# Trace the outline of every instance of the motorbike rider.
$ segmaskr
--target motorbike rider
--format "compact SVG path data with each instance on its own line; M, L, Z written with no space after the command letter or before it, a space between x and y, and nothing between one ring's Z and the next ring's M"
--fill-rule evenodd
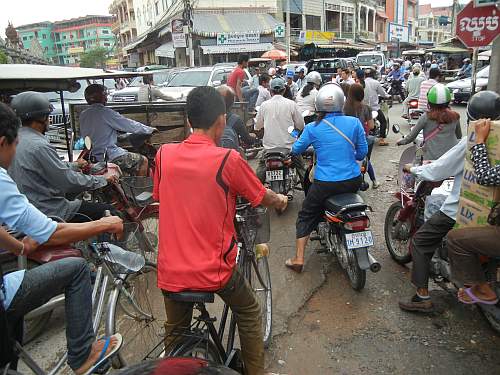
M465 156L467 148L467 137L463 137L460 142L437 160L429 164L413 167L411 165L405 166L404 170L411 173L421 180L430 181L441 181L454 175L454 182L452 190L439 211L423 224L412 238L412 282L417 289L415 295L407 300L399 301L400 308L407 311L430 312L435 311L429 294L428 285L430 270L430 263L435 251L455 224L458 209L458 205L465 164ZM483 118L500 118L500 106L498 106L498 96L487 94L486 91L475 94L468 103L467 110L469 120L477 120Z
M458 73L458 77L461 78L470 78L472 75L472 69L471 60L468 58L467 58L463 60L463 64Z
M17 95L10 104L22 122L22 126L19 132L19 142L16 155L9 169L9 173L18 186L20 191L28 197L29 201L45 214L49 216L58 217L68 222L79 222L99 219L103 216L106 210L113 211L113 206L103 203L89 202L78 199L71 200L65 197L69 194L76 194L106 186L110 182L115 182L115 177L92 176L83 174L80 168L87 163L82 159L74 163L62 161L53 147L45 136L49 126L49 115L53 109L46 96L41 93L28 91Z
M440 79L441 75L441 71L437 68L432 68L429 72L429 79L422 82L420 87L419 104L419 109L424 111L428 111L427 98L427 94L431 87L438 83Z
M295 101L297 104L298 109L300 113L307 111L311 112L311 113L315 112L315 102L317 95L322 83L322 78L319 72L314 71L309 73L306 77L306 84L299 92L297 96Z
M444 84L436 84L427 92L429 111L422 114L417 123L411 130L410 134L397 142L397 146L406 145L414 141L422 130L424 137L423 152L424 160L436 160L446 152L457 144L462 137L460 121L460 115L449 107L452 98L450 90Z
M259 85L258 89L259 91L259 95L256 104L256 108L261 106L263 102L267 101L267 100L271 99L271 94L269 90L269 86L270 84L271 78L268 74L264 73L259 78Z
M261 182L265 182L266 178L265 151L277 148L287 149L291 149L295 139L288 133L288 128L292 125L295 129L302 130L304 127L304 120L300 112L296 103L283 97L286 88L284 80L280 78L276 78L271 81L272 98L262 104L256 117L255 130L259 130L264 128L263 145L264 149L257 170L257 175ZM293 163L302 182L306 171L305 170L303 159L300 155L293 156Z
M409 115L408 110L409 112L408 104L410 100L418 99L422 82L425 81L425 74L423 77L421 74L421 69L420 65L415 64L412 69L412 73L409 78L406 85L407 95L406 99L403 102L403 117L407 119Z
M89 266L83 258L66 258L44 264L32 269L16 271L0 277L0 319L5 320L8 332L2 331L2 343L6 335L19 341L22 336L22 323L24 315L47 302L52 298L65 292L66 308L66 332L68 352L68 364L76 374L82 374L88 371L98 360L100 356L107 358L118 350L121 344L121 336L117 334L108 338L96 341L92 325L92 290ZM122 219L115 217L107 217L88 223L58 223L48 218L31 204L19 191L15 183L6 171L15 156L18 137L19 119L9 107L0 103L0 191L0 225L5 224L12 230L24 233L28 237L18 240L11 236L0 226L0 247L16 255L28 255L36 251L39 245L60 246L90 238L105 232L121 234L123 227ZM18 364L14 354L8 352L10 348L2 348L0 370L4 372L3 366L10 362L13 369ZM108 347L105 343L109 338Z
M292 100L295 100L297 96L299 89L297 84L293 81L294 75L293 71L291 70L287 70L286 75L287 80L286 83L288 87L290 90L292 96Z
M246 373L250 375L262 375L264 368L264 353L261 310L256 295L236 264L238 248L234 224L237 195L246 198L254 207L259 205L284 210L287 205L287 198L263 187L247 162L235 151L216 147L224 130L226 107L221 95L211 86L194 88L187 97L186 113L194 133L181 144L164 144L157 153L153 195L160 208L158 259L158 285L163 291L167 316L165 345L169 347L173 341L169 334L175 329L189 328L192 320L193 304L173 300L169 294L186 290L215 292L229 305L236 319Z
M296 83L298 87L299 91L306 85L307 81L306 82L305 69L306 71L305 67L299 67L297 71L298 75L298 79L297 79Z
M118 132L126 132L134 134L152 134L156 129L127 118L115 111L105 106L107 102L106 87L98 84L91 84L85 90L85 98L90 107L81 112L79 120L81 137L90 136L92 143L92 155L99 161L107 160L119 166L124 174L132 176L147 176L148 172L148 161L146 157L139 154L128 152L122 148L116 145Z
M402 100L404 98L404 94L403 90L402 83L404 80L404 73L399 63L395 63L392 68L391 72L386 77L392 79L391 85L395 91L393 94L398 95L399 95Z
M458 299L465 304L482 303L494 305L498 302L498 297L486 279L484 271L479 261L479 256L500 257L500 248L498 244L500 237L500 217L497 217L497 222L491 225L475 228L454 229L449 232L447 238L448 254L450 259L452 276L465 287L458 292ZM471 149L473 166L478 184L488 186L500 186L500 163L493 166L489 162L487 150L485 144L489 134L491 124L490 120L500 120L500 95L492 91L482 91L472 96L471 101L477 101L477 105L469 106L469 117L474 118L483 118L475 123L475 144Z
M377 118L380 123L380 135L381 133L379 144L381 146L388 146L389 144L385 139L385 134L387 134L387 120L380 106L379 97L385 98L389 97L389 96L382 86L380 82L374 79L376 72L374 69L370 68L365 71L366 77L364 81L365 89L365 102L372 110L378 112Z
M292 152L299 155L312 145L316 153L317 161L314 171L314 180L306 196L296 222L296 256L284 262L286 266L299 274L303 270L305 248L312 231L316 229L324 214L324 203L327 198L335 194L354 193L358 191L362 182L361 172L356 160L362 160L367 154L368 148L363 127L360 121L356 117L346 116L342 113L345 100L343 90L335 83L329 83L320 88L316 101L316 109L318 113L318 120L307 125L297 142L293 145Z

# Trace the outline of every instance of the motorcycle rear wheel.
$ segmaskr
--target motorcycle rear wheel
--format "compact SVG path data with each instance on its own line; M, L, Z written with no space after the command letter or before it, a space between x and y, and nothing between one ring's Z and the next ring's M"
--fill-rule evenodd
M408 240L402 240L394 238L394 226L399 222L396 218L399 212L402 208L401 202L397 201L392 204L389 208L386 215L384 228L384 232L386 244L388 250L393 260L395 260L398 264L403 265L409 263L412 259L411 255L409 251ZM402 248L406 250L398 250L395 245L396 243Z
M479 308L486 319L494 331L498 334L500 334L500 320L491 312L485 308L479 306ZM494 307L497 308L499 307Z

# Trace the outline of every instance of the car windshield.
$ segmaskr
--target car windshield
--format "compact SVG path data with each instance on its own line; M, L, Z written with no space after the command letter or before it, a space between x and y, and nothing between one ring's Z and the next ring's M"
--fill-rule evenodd
M164 71L162 72L152 73L153 77L154 84L159 86L160 85L165 85L174 74L173 72L169 71ZM143 83L143 76L139 76L132 79L128 86L131 87L140 87Z
M65 100L85 100L84 93L89 84L95 84L93 83L101 84L104 82L101 80L79 80L80 86L81 86L77 91L72 93L67 91L62 92ZM60 101L60 94L57 92L48 92L44 95L52 102ZM115 90L115 81L112 79L105 79L104 84L108 90Z
M211 72L209 71L191 71L187 70L189 71L184 71L179 73L169 82L168 87L196 87L209 85L208 84Z
M357 63L360 65L382 65L383 61L382 62L382 57L378 55L362 55L357 57Z
M312 65L311 71L316 71L328 69L336 69L340 67L342 67L340 60L336 59L332 60L326 60L314 61Z
M489 78L489 71L490 65L487 66L478 72L476 77L479 78Z

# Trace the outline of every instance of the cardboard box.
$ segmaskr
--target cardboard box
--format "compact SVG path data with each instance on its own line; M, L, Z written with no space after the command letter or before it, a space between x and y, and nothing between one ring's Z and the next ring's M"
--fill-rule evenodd
M462 182L461 191L461 197L465 197L464 198L486 207L493 208L494 203L500 201L500 187L495 187L479 185L477 181L476 175L472 163L466 161L465 163L464 174Z
M490 212L490 208L482 206L481 205L467 199L461 197L459 203L457 215L455 228L474 227L479 227L489 225L487 222L487 218Z
M500 121L492 121L490 129L490 133L486 141L486 146L488 151L488 155L490 162L492 166L500 164ZM466 161L472 163L471 157L471 153L470 149L475 143L476 138L475 135L475 121L472 121L468 126L468 141L466 157Z

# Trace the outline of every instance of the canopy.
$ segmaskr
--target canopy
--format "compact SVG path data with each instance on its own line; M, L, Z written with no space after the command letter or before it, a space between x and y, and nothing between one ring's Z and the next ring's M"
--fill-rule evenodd
M78 89L76 81L84 79L103 79L128 78L146 74L148 73L117 71L110 71L99 69L83 68L22 64L4 64L0 70L0 90L23 91L29 90L40 91L73 91Z
M417 50L411 50L403 51L402 54L403 56L410 55L423 55L425 54L425 50L419 49Z
M168 42L163 44L155 50L155 56L159 57L163 57L175 59L175 49L173 45L173 42Z
M470 52L468 49L464 48L455 47L449 46L436 46L436 47L428 49L425 50L426 53L442 53L453 54L466 53Z
M287 59L287 54L284 52L280 50L273 49L264 53L261 57L264 58L269 58L275 60L280 60Z
M242 53L268 51L272 49L273 45L270 43L255 43L251 44L224 45L202 46L203 52L205 54Z

